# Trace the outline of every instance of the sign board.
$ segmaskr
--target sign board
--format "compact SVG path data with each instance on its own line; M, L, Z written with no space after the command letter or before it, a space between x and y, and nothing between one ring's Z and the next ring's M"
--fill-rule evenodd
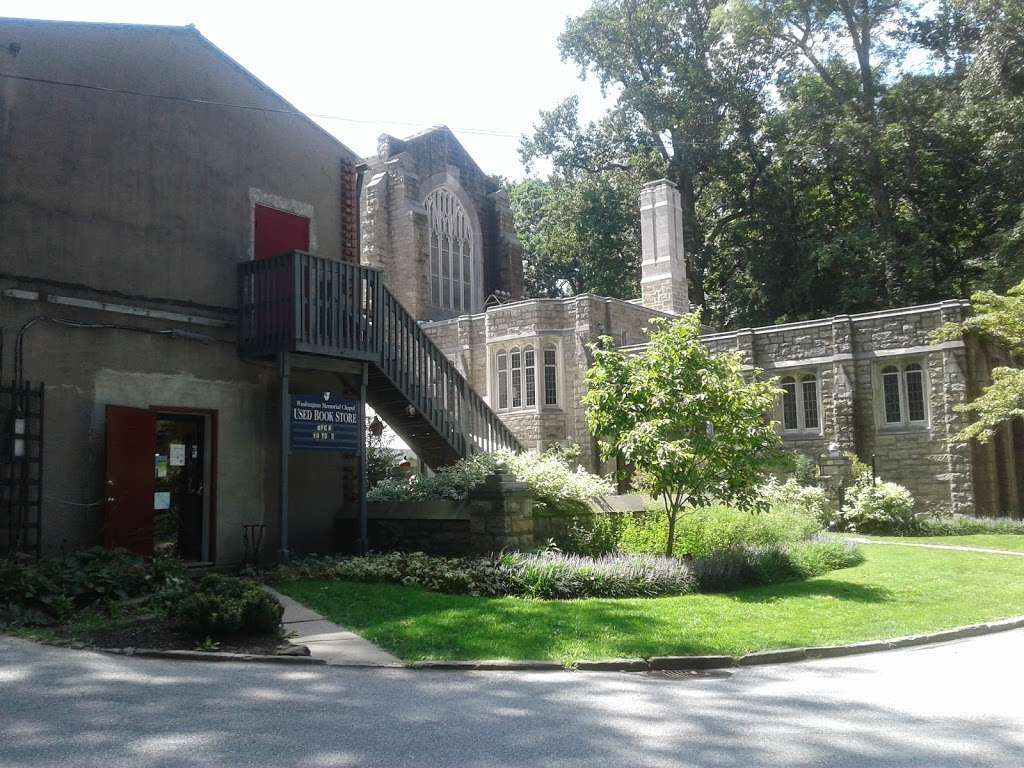
M361 442L360 401L340 398L334 392L323 392L316 394L291 396L290 443L292 450L319 450L355 453L359 451Z

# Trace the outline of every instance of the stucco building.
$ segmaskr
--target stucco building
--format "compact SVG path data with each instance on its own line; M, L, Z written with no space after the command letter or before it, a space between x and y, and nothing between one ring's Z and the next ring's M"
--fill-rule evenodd
M643 349L645 324L653 316L669 316L690 311L678 192L668 180L653 182L643 189L639 203L642 235L641 298L627 301L585 294L559 299L521 299L521 257L508 224L499 229L507 246L484 257L484 274L503 276L487 286L506 289L510 294L483 307L470 303L455 312L435 286L432 243L447 237L444 223L422 213L438 195L454 202L450 215L473 230L487 220L505 222L504 204L494 195L478 194L479 171L446 128L440 127L401 142L385 136L372 187L388 190L388 198L367 189L363 206L364 229L374 235L363 240L363 259L388 259L383 279L400 284L427 332L527 448L539 450L567 440L582 447L581 462L591 470L603 470L581 406L589 344L605 334L631 350ZM947 512L1020 515L1024 504L1024 426L1004 427L988 446L950 442L966 421L954 407L975 397L1001 359L999 351L972 338L933 344L928 334L942 323L962 319L969 306L960 299L933 304L755 328L706 333L704 340L713 351L739 350L748 366L778 377L784 392L775 415L785 445L805 453L819 468L822 482L836 491L848 478L850 452L876 467L879 476L907 485L923 509ZM455 272L439 271L440 280L458 281ZM472 169L470 188L462 186L466 165Z
M194 562L237 563L244 555L244 537L263 536L263 551L329 551L349 547L359 532L337 521L351 515L363 496L355 450L320 450L330 430L298 443L292 397L313 398L321 407L299 409L299 415L325 410L336 399L368 401L432 465L487 447L515 444L513 438L380 281L380 271L359 265L359 189L363 168L359 157L191 28L0 19L0 330L0 510L0 548L48 553L102 542L143 552L175 552ZM475 247L518 257L501 239L507 212L465 156L465 183L496 212L473 235ZM485 285L506 286L511 267L488 278L464 307L479 309Z

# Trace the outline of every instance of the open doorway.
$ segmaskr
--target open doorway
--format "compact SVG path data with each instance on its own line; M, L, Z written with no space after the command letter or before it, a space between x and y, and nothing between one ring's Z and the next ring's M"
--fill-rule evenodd
M208 516L206 428L207 419L204 415L158 413L156 417L156 440L154 462L154 554L158 556L175 556L187 561L208 561Z
M216 414L161 408L148 409L107 406L106 486L107 490L103 541L107 547L122 547L142 556L174 556L192 562L212 563L214 551L214 458L216 451Z

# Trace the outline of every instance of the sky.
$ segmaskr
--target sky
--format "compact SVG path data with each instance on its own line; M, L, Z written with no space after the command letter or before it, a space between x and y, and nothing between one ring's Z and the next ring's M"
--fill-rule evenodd
M251 2L242 4L214 0L166 2L7 0L0 15L36 18L180 25L193 23L203 35L306 113L349 119L314 118L363 157L374 153L381 132L402 137L439 123L450 126L484 171L519 180L526 175L518 156L519 136L530 131L541 109L551 109L568 95L579 94L583 119L597 118L609 106L594 78L581 83L576 65L561 62L556 42L567 17L580 14L589 4L588 0L518 0L512 3L489 0L436 0L429 2L407 0L282 3Z

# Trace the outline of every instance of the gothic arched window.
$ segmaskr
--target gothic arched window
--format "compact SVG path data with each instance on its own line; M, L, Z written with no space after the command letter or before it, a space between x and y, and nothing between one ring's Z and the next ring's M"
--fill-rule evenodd
M429 194L425 202L429 225L430 261L430 287L431 305L438 308L465 313L472 312L472 298L474 249L472 224L463 206L451 191L443 187L439 187Z

